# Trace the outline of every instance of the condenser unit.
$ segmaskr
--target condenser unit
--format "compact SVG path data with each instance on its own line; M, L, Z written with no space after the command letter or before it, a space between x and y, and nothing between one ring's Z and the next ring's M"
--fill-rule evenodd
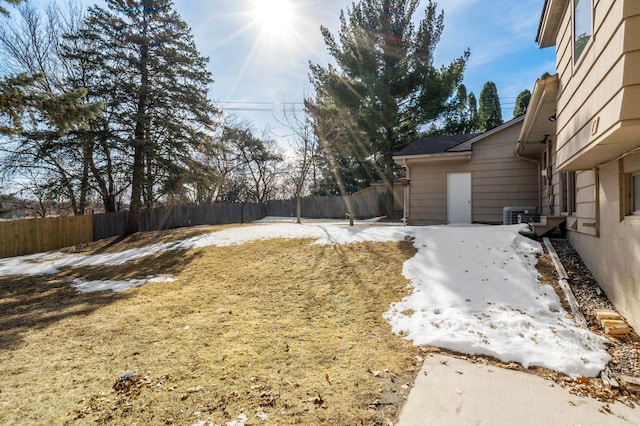
M519 223L518 217L524 215L537 215L537 208L533 206L507 206L503 208L503 225L510 225Z

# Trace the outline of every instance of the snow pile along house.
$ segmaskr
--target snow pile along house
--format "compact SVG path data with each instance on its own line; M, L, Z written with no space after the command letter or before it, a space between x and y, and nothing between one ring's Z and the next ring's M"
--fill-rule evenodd
M405 191L405 214L410 224L501 222L503 209L510 206L533 206L539 211L529 219L534 220L533 230L539 235L558 225L566 229L567 236L612 302L637 331L640 326L640 0L545 0L536 40L541 48L556 47L556 74L536 81L526 115L512 120L485 134L416 142L395 157L396 162L406 168L409 183Z

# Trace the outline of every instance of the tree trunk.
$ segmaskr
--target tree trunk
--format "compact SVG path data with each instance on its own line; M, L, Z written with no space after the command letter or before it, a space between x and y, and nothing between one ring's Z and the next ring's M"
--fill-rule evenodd
M140 229L140 213L142 205L141 197L144 172L144 165L143 150L140 140L135 148L132 178L132 187L128 221L126 233L130 234L138 232Z
M149 209L153 207L153 169L152 160L150 155L146 155L145 162L146 172L144 180L145 189L144 194L144 206Z
M58 163L55 164L60 172L62 185L66 192L68 197L71 204L74 215L78 215L78 204L75 192L74 191L73 185L68 176L63 166Z
M83 136L82 139L83 163L81 183L79 204L78 209L78 214L83 215L85 214L89 189L90 166L92 154L91 141L87 136Z
M392 128L387 128L387 149L384 155L385 159L385 176L384 180L386 185L385 204L385 215L392 221L396 219L394 208L394 189L393 185L394 181L394 165L392 148L394 145L394 133Z
M110 213L117 211L116 201L116 197L114 193L114 181L111 160L108 149L104 149L107 160L107 178L109 183L108 185L95 163L93 156L89 158L91 172L97 184L104 206L105 212Z
M149 51L149 42L147 39L147 20L146 12L143 12L143 17L142 40L140 48L140 54L139 69L141 77L141 84L138 98L135 122L134 139L133 143L134 147L134 158L132 176L131 198L127 229L127 234L137 233L140 229L140 213L142 201L141 198L144 181L145 167L145 138L147 134L147 100L149 89L149 71L148 67Z

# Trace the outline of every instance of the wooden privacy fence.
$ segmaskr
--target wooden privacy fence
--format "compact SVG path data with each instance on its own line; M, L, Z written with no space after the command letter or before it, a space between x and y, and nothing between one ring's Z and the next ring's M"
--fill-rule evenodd
M309 218L345 218L347 214L351 211L355 218L369 218L381 215L381 209L379 205L377 193L373 192L361 194L360 193L345 197L339 196L322 196L303 198L301 200L301 216ZM296 217L296 199L290 200L275 200L267 202L267 215L271 216L292 217Z
M124 234L126 230L128 211L122 212L80 216L28 219L0 222L0 257L9 257L47 251L89 242ZM201 225L213 225L248 222L268 216L294 217L296 213L295 200L278 200L264 204L252 203L245 204L219 203L199 205L180 205L141 211L140 224L140 231L154 231ZM349 196L306 197L301 200L301 216L311 218L345 218L347 213L352 213L355 218L369 218L383 215L382 203L384 194L379 184ZM402 201L402 187L395 188L395 210Z
M38 218L34 218L0 222L0 257L11 257L53 250L93 241L92 222L92 216L73 216Z
M320 196L301 198L301 216L309 218L345 218L348 212L358 219L365 219L384 215L385 188L381 185L375 185L348 196ZM296 199L289 200L275 200L267 202L266 215L271 216L296 217ZM394 185L394 211L401 213L402 211L404 188L398 185Z
M35 218L0 222L0 258L17 256L59 249L124 234L126 230L128 211L123 212L78 216ZM243 205L239 204L216 204L175 206L141 211L140 231L148 231L163 230L189 226L227 224L253 221L265 216L260 204L252 203Z
M264 217L260 204L254 203L243 204L221 203L193 205L180 205L163 208L141 210L140 221L140 232L172 229L182 227L202 225L216 225L254 221ZM128 211L113 213L108 213L94 215L93 226L93 235L95 240L125 234L128 215Z

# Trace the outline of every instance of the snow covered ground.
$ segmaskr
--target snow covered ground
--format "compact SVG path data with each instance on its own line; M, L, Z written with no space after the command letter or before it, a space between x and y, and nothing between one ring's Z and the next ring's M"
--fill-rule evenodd
M49 253L0 260L0 276L14 274L52 274L67 266L116 265L166 250L195 248L213 245L224 246L271 238L314 238L316 244L344 244L368 241L412 241L419 252L404 264L403 274L411 281L412 294L392 305L384 316L396 333L403 333L417 345L432 345L464 353L491 355L504 362L514 361L526 366L540 366L564 372L573 376L595 376L604 368L610 357L606 351L606 340L586 330L577 328L573 320L569 319L553 289L538 282L536 269L537 255L543 251L539 244L519 235L520 225L504 226L448 226L414 227L366 225L350 227L341 222L320 222L297 225L283 219L272 220L249 227L232 228L176 242L156 244L112 254L84 255ZM152 281L171 281L173 277L162 276L126 281L87 281L75 280L70 284L82 292L105 290L121 291Z

